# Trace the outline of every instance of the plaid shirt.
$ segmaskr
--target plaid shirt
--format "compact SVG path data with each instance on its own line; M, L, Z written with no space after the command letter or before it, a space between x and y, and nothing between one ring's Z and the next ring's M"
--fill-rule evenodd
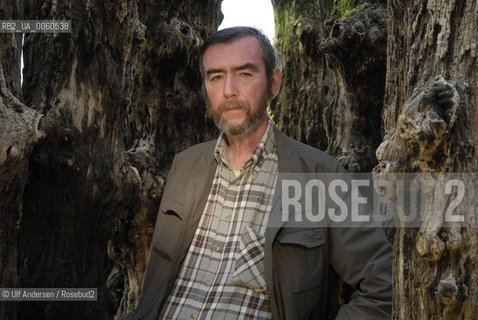
M219 137L215 150L215 156L218 164L210 193L205 208L173 289L158 319L271 319L270 305L265 283L263 266L265 233L267 223L271 209L274 190L277 178L277 169L278 161L272 124L270 120L266 132L258 146L241 168L237 177L228 164L227 145L224 133Z

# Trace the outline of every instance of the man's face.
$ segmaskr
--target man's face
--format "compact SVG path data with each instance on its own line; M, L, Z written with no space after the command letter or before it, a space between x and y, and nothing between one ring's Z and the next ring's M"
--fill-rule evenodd
M207 113L214 121L219 129L230 135L241 135L254 129L262 120L266 119L266 110L269 102L274 96L267 84L265 65L261 49L257 40L251 36L247 36L229 43L212 45L205 52L203 60L205 73L205 81L207 109Z

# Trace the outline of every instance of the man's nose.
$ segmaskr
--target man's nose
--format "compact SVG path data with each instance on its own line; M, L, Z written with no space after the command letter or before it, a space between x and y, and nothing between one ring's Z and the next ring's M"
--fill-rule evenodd
M237 84L236 81L233 76L227 76L225 79L224 86L223 91L224 89L224 97L227 98L237 96L238 92Z

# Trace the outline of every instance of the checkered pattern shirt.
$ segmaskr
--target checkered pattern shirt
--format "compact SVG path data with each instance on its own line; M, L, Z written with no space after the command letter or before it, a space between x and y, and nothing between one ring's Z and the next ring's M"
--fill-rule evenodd
M270 120L267 129L259 145L240 169L240 173L237 177L228 164L226 136L221 133L215 149L215 156L218 164L210 193L205 208L173 289L160 313L159 319L235 319L271 319L270 302L265 282L263 265L265 232L272 204L273 195L277 178L277 168L278 162L272 124Z

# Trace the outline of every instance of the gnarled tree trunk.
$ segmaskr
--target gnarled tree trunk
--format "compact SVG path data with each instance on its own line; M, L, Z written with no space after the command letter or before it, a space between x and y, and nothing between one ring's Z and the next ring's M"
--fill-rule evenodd
M28 177L28 158L35 143L41 138L42 134L38 128L41 115L22 103L22 97L20 77L20 63L22 35L12 33L0 34L1 43L0 50L0 288L13 288L18 287L18 269L17 265L19 228L24 211L23 193ZM13 1L8 4L4 2L0 3L0 12L14 19L19 17L22 10L21 1ZM6 302L0 302L0 319L16 319L17 304Z
M327 63L334 73L338 90L333 102L324 111L324 124L329 142L327 152L336 157L343 167L352 172L370 172L376 163L375 151L381 140L381 113L383 105L385 82L387 33L386 22L386 7L380 3L372 5L368 4L359 5L351 15L341 20L334 20L331 30L330 35L319 47L327 55Z
M276 27L275 45L277 46L281 59L283 76L281 94L271 107L274 121L286 134L298 140L321 149L326 149L328 144L322 117L323 110L331 104L336 94L336 86L333 73L327 67L324 53L319 50L320 44L329 36L325 22L330 16L333 6L333 0L305 0L300 1L272 0L275 15Z
M418 172L438 175L450 172L476 172L478 135L477 127L478 103L478 74L477 55L478 1L447 1L443 0L411 1L395 0L388 3L388 26L389 32L388 45L386 94L383 120L386 136L377 151L379 165L374 169L377 174L400 172ZM396 233L394 246L394 319L476 319L478 307L478 242L477 215L475 206L464 211L465 221L461 224L445 225L445 210L431 210L418 228L406 228L401 224ZM443 196L436 198L425 189L428 197L436 202L447 201ZM438 178L434 188L442 187ZM467 188L474 186L464 183Z

